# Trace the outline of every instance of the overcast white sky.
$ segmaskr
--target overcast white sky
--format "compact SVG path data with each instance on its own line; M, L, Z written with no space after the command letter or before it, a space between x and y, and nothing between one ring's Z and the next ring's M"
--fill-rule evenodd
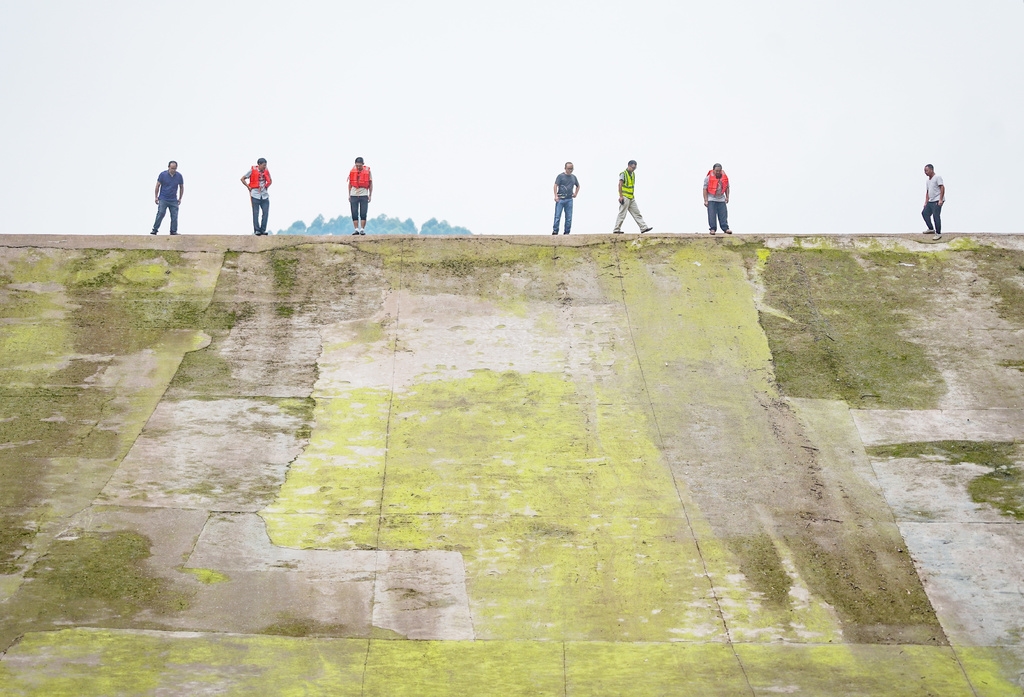
M1019 0L794 0L483 2L390 0L290 2L0 0L0 157L0 233L146 234L152 225L154 178L175 158L187 184L179 228L183 234L251 234L251 211L239 178L260 155L268 159L273 177L270 228L347 212L344 178L358 154L373 168L376 189L370 212L423 221L434 216L481 234L550 234L553 179L572 159L582 186L572 227L577 233L611 231L617 209L615 180L628 159L637 159L637 200L648 222L664 232L707 231L699 185L713 162L721 161L733 184L730 221L737 232L918 232L924 195L923 164L933 162L948 186L944 222L948 231L1022 232L1017 165L1024 157L1021 128L1024 103L1024 3Z

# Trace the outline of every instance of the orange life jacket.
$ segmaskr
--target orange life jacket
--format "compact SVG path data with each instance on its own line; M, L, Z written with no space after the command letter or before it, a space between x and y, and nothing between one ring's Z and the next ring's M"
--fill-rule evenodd
M721 179L716 178L713 170L708 171L708 180L707 191L710 196L721 195L725 195L726 192L729 186L729 179L723 170ZM721 183L721 194L717 193L717 190L719 182Z
M350 188L361 188L368 189L371 181L370 167L364 166L361 171L353 167L349 175L349 184Z
M257 166L253 166L251 172L250 179L248 185L249 189L259 189L259 178L262 173L265 179L265 186L269 187L272 182L269 169L265 169L261 174Z

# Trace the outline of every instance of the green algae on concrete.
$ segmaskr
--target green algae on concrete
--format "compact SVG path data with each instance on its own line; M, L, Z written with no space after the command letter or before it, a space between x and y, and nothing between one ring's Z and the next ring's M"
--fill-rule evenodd
M882 646L849 644L828 646L772 645L738 644L735 648L754 694L794 694L812 697L951 697L974 697L983 693L973 690L953 650L947 647L931 647L911 645Z
M952 464L967 462L989 468L990 472L974 478L968 485L968 490L974 503L990 505L1005 515L1020 520L1024 520L1024 475L1021 464L1024 460L1024 450L1020 444L1014 442L952 441L916 442L870 447L868 453L879 458L939 458Z
M230 581L230 577L225 574L219 572L211 569L193 568L182 568L183 572L191 574L198 580L203 583L209 585L226 582Z
M558 643L526 642L487 642L371 641L367 661L363 697L454 697L458 696L489 697L532 697L538 695L565 695L563 649Z
M123 531L114 533L85 532L73 539L58 538L50 546L47 552L26 575L32 582L22 587L23 596L18 602L33 613L37 622L58 619L62 621L126 621L144 609L158 613L175 612L188 606L189 600L187 596L168 587L167 582L150 574L142 564L150 555L150 541L138 533Z
M926 355L925 348L902 338L912 312L925 310L927 301L941 283L944 262L935 256L891 251L854 251L831 249L783 249L770 252L761 279L766 288L765 303L793 320L762 312L761 321L771 346L777 379L787 396L846 400L852 407L932 409L945 391L943 379Z
M878 492L850 481L832 481L826 465L790 405L779 398L768 340L758 324L752 288L746 279L742 256L731 248L708 243L679 246L645 240L641 243L617 245L611 260L620 274L604 278L610 298L620 292L628 312L639 366L618 368L626 380L631 369L649 394L659 430L650 437L660 441L678 479L685 481L711 530L697 536L706 557L743 570L745 584L731 585L727 577L710 568L732 636L751 641L786 636L789 641L823 641L838 617L842 638L866 642L944 642L944 637L908 556L895 553L901 538L890 518L859 526L842 522L851 517L858 521L888 510Z
M734 697L751 693L741 666L732 647L725 644L655 643L574 643L566 643L566 694L581 697L625 696L634 697L659 697L669 695L691 695L703 697Z
M1018 328L1024 328L1024 251L1003 249L992 246L977 248L968 256L975 262L977 273L990 283L998 299L996 309L1000 316Z
M280 498L263 515L273 542L286 546L458 551L463 554L477 635L484 638L656 638L665 640L722 635L722 626L710 597L711 591L668 472L637 424L643 418L605 402L590 432L573 386L559 375L477 372L469 379L420 383L395 396L385 487L383 443L388 394L383 391L355 390L344 399L318 400L317 419L309 448L292 466ZM382 491L385 517L377 533Z
M0 690L7 694L35 697L108 697L115 695L160 694L213 694L238 697L269 695L285 697L360 697L367 647L367 640L298 639L270 636L247 636L162 632L72 629L55 632L27 634L0 662Z

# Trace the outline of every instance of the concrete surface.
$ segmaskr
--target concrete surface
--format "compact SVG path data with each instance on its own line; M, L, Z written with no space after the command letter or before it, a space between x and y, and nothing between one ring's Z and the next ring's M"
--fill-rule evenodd
M892 236L816 237L575 236L435 239L0 236L0 524L0 695L328 694L333 695L1020 695L1024 681L1024 526L1020 441L1024 413L1024 237L955 235L939 244ZM859 283L886 298L864 316L832 290ZM844 400L828 385L853 380Z

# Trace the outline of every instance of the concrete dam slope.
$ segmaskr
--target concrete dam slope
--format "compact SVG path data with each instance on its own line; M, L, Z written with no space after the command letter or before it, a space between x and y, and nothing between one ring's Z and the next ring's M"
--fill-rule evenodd
M956 236L937 244L925 236L574 236L513 238L111 237L0 236L0 695L652 696L657 695L1020 696L1024 648L1024 235Z

